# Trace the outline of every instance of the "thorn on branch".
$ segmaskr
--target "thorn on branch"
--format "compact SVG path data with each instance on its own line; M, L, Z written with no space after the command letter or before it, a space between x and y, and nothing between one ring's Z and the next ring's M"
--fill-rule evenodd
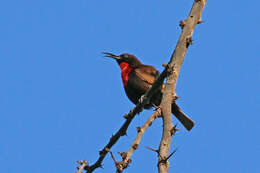
M99 155L103 155L107 153L106 152L103 148L103 150L99 151Z
M198 24L204 23L204 21L200 19L199 20L197 23Z
M158 163L158 165L162 163L165 164L167 164L167 162L170 158L172 155L173 157L173 155L177 150L176 148L169 156L163 159L162 157L161 159Z
M129 117L128 113L127 115L126 113L123 117L126 119L130 118Z
M167 63L163 63L162 65L163 67L167 67Z
M182 30L186 24L186 22L182 20L179 22L179 26L181 27Z
M171 132L171 136L175 135L177 131L181 131L181 129L176 128L177 126L177 124L173 126L170 132Z
M169 159L177 150L176 148L166 159L169 160Z
M155 149L151 147L147 147L146 145L146 148L157 153L160 159L162 159L162 156L160 154L159 149Z
M151 147L145 146L145 148L146 148L157 153L158 154L159 154L159 150L157 149L155 149Z
M169 63L166 68L167 68L167 72L168 74L172 74L174 70L174 66L173 65L169 65Z
M133 146L132 144L132 147L135 151L138 147L138 144L134 144Z
M187 39L186 37L186 48L188 48L191 44L192 46L193 39L192 41L192 37L188 37Z
M140 133L142 129L140 128L142 127L138 127L136 128L138 133Z
M123 117L126 119L132 118L130 117L133 116L134 112L134 108L130 110L129 113L125 114ZM140 112L139 110L138 114Z
M126 131L123 131L121 135L122 136L127 136L127 135Z

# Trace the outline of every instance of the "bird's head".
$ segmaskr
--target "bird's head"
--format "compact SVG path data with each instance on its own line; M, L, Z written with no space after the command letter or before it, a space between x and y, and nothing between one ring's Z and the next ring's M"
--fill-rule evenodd
M107 57L112 58L116 60L119 65L123 63L125 63L130 64L128 65L132 68L137 67L137 66L142 64L135 56L127 53L124 53L120 55L115 55L111 53L105 52L102 53L106 56L104 57Z

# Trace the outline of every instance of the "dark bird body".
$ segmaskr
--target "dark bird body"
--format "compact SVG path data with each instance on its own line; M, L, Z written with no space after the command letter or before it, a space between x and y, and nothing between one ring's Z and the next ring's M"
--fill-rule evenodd
M134 55L128 54L122 54L119 56L109 53L104 53L106 57L108 57L112 58L116 60L121 69L121 76L126 94L131 101L135 104L137 104L141 96L145 94L145 93L152 85L155 81L156 79L159 75L159 73L153 66L147 65L142 64ZM172 112L176 117L184 126L187 130L191 130L194 125L194 123L188 116L183 113L174 100L172 104ZM153 95L149 104L145 105L144 109L148 109L152 107L154 106L152 105L159 106L161 101L162 95L162 89L159 89L158 92Z

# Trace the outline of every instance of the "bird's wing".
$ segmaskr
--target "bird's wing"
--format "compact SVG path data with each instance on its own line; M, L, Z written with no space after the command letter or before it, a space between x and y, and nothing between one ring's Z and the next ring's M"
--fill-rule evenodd
M157 77L159 74L159 72L152 66L147 65L143 65L138 68L134 69L134 71L136 75L137 76L143 81L150 85L152 85L155 81Z

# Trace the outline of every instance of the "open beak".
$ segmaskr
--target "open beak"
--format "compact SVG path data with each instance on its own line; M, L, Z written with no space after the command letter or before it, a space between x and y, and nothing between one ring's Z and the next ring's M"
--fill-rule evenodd
M111 53L105 52L101 52L105 55L103 56L106 57L112 58L116 60L120 60L122 58L119 56L115 55Z

